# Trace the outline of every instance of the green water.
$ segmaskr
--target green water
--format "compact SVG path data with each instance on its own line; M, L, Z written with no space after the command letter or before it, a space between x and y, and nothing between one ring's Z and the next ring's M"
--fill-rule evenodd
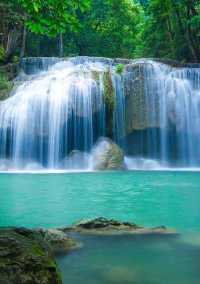
M62 272L64 284L81 284L85 283L90 284L200 284L200 271L199 267L200 257L200 243L196 245L185 242L180 238L165 236L114 236L106 237L82 236L81 241L85 244L83 248L77 251L73 251L68 255L59 256L57 260Z
M64 284L80 284L84 283L91 284L199 284L200 274L199 264L200 260L200 173L195 172L100 172L96 173L41 174L0 174L0 226L55 227L70 224L80 219L102 216L135 222L142 225L149 226L164 225L175 228L183 234L179 236L110 236L99 237L91 236L73 236L83 243L83 247L66 254L58 256L57 260L61 271Z
M14 225L19 226L36 227L40 226L51 227L66 225L83 218L88 218L100 216L111 217L123 220L132 221L145 226L153 226L164 225L182 230L200 231L200 172L129 172L115 172L52 174L0 174L0 226L7 226Z

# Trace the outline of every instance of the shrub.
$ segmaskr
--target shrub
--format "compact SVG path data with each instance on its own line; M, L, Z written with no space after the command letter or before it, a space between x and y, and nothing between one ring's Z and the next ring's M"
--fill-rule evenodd
M124 65L122 64L117 64L115 67L115 72L118 74L122 74L124 70Z

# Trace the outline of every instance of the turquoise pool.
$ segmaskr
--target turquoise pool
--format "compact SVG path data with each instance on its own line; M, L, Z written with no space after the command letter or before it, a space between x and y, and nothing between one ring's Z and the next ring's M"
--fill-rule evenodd
M144 172L140 171L132 172L125 171L123 172L70 173L62 174L0 174L0 226L55 227L70 224L80 219L102 216L131 221L147 226L153 226L164 225L175 228L181 232L181 236L127 236L73 236L83 243L83 248L72 251L68 254L64 254L57 257L57 261L61 271L64 284L80 284L84 283L91 284L199 284L200 274L199 264L200 260L200 172Z
M88 218L100 216L111 217L122 220L132 221L145 226L152 226L165 225L170 227L174 227L182 231L200 231L200 172L160 172L124 171L122 172L107 172L52 174L0 174L0 226L10 226L14 225L19 226L36 227L40 226L49 227L61 226L72 223L83 218Z

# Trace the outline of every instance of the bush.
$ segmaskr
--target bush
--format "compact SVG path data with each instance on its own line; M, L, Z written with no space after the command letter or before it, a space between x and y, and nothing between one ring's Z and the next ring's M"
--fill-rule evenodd
M5 55L5 51L3 47L0 45L0 61L4 59Z
M8 98L10 92L12 88L12 84L8 79L5 73L4 72L0 72L0 100L4 100L4 99Z
M0 90L4 90L10 88L10 83L7 78L5 74L1 73L0 74Z
M115 72L118 74L122 74L124 70L124 65L122 64L117 64L115 67Z

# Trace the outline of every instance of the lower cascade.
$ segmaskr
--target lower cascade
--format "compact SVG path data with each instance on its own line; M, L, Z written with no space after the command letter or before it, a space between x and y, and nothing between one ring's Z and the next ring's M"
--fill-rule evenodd
M15 85L8 99L0 102L0 170L59 169L75 170L80 169L92 169L94 160L92 156L96 149L102 149L96 145L103 142L101 137L108 137L118 144L125 156L124 161L124 168L136 169L140 168L149 169L163 167L200 167L200 66L173 67L167 64L147 59L134 60L79 57L66 59L48 58L24 58L21 63L21 72L15 81Z

